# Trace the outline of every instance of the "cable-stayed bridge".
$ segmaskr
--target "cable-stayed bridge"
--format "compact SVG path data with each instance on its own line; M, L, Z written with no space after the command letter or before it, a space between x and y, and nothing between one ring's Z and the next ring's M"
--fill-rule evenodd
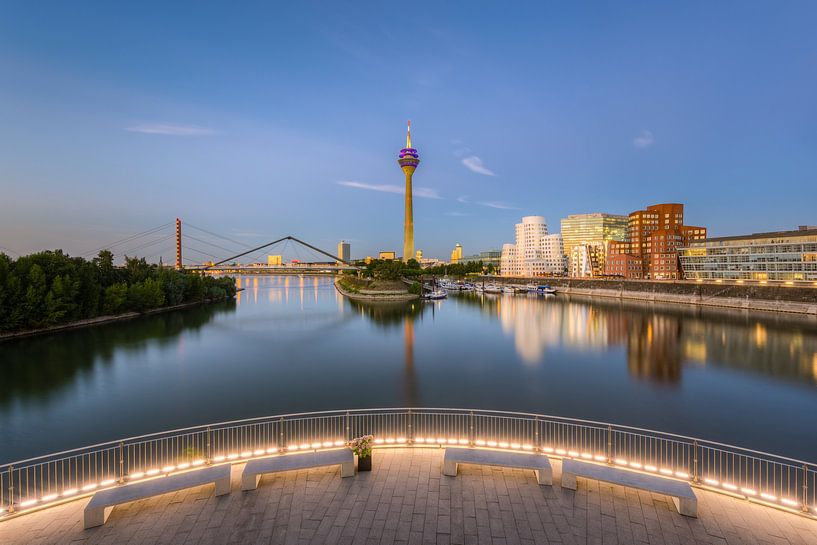
M91 257L102 250L109 250L118 256L143 257L149 261L163 260L163 256L175 255L175 267L215 274L223 273L246 274L268 273L318 272L333 273L344 270L356 270L358 267L336 255L291 235L285 236L264 244L251 246L246 243L185 222L183 232L181 220L177 220L117 240L84 254L84 257ZM268 260L267 255L276 258Z

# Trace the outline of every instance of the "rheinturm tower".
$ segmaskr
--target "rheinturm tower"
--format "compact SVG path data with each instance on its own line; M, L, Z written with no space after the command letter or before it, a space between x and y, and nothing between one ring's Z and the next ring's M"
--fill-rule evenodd
M412 177L414 172L420 161L418 153L416 149L412 148L410 130L410 120L408 124L406 147L399 152L398 163L405 174L405 208L404 231L403 260L405 262L414 257L414 243L413 210Z

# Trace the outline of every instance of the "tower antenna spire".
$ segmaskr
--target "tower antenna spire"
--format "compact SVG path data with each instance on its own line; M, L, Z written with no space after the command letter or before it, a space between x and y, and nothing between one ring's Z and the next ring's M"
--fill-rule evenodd
M406 144L406 148L412 148L411 143L410 124L410 120L408 120L407 139Z

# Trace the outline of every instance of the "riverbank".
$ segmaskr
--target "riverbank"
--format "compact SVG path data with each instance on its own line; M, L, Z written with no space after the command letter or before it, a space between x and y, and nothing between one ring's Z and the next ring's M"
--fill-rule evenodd
M61 332L64 331L97 326L115 322L123 321L145 316L189 308L203 304L222 302L234 297L232 296L226 296L222 298L208 299L153 309L142 312L129 312L121 314L105 316L100 316L92 319L80 320L61 325L18 332L4 333L0 334L0 343L11 340L34 336Z
M411 301L419 299L419 295L410 293L407 286L401 281L371 280L360 279L347 276L339 276L334 283L335 287L339 293L352 300L364 302L402 302Z
M562 294L637 300L652 302L682 304L753 311L793 313L811 315L817 315L817 289L808 287L768 285L729 285L713 283L702 283L682 281L639 281L592 279L525 277L491 277L480 278L503 284L548 284L558 289Z

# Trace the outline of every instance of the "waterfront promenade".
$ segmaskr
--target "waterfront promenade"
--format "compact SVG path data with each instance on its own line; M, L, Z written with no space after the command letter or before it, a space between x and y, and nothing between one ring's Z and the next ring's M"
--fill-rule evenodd
M341 480L336 467L264 476L256 491L242 492L238 489L241 464L233 465L233 493L215 498L212 486L191 489L116 507L105 526L83 531L82 514L87 498L0 522L0 544L205 544L308 543L527 544L643 543L648 544L810 544L817 543L817 521L710 491L696 490L699 501L699 519L679 516L669 498L582 479L577 492L559 488L560 462L554 461L554 487L537 485L533 472L473 466L461 466L458 478L441 476L443 449L429 448L376 449L373 472Z

